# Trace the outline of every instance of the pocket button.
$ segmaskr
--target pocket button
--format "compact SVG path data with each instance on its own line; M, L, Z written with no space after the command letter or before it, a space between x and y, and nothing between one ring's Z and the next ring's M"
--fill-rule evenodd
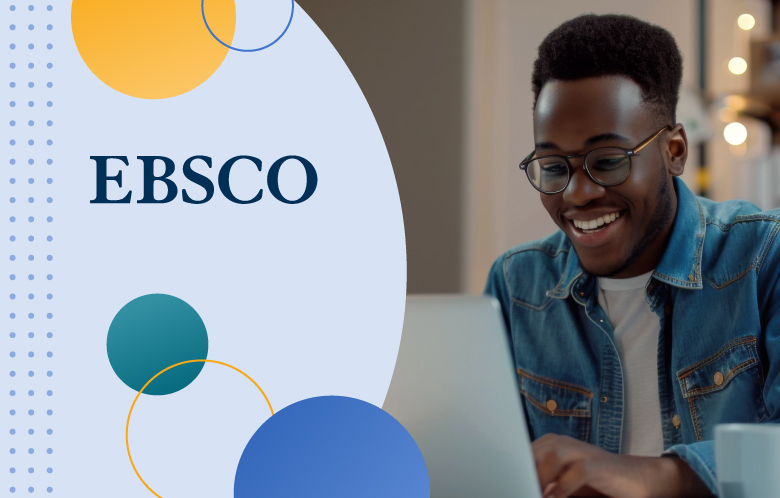
M722 373L720 372L716 372L714 375L714 383L719 386L723 383L724 379L724 377Z
M558 406L556 401L551 399L546 402L546 406L549 411L550 409L550 412L554 412L557 407Z
M675 429L679 429L680 425L680 420L679 415L675 414L672 418L672 422L675 428Z

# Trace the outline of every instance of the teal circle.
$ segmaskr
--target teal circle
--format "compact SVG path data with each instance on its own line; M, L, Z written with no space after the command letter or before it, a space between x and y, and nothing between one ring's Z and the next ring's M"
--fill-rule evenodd
M149 294L134 299L120 309L110 324L107 337L107 355L112 368L121 381L137 392L157 373L170 366L183 361L208 358L208 337L205 325L196 311L186 302L176 297L164 294ZM174 393L189 385L202 370L204 363L198 362L177 367L160 375L144 390L144 394L161 395Z

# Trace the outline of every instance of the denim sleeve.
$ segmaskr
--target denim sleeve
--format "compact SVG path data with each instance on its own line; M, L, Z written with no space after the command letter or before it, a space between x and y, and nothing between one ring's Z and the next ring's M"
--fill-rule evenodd
M504 254L493 263L489 272L484 292L484 294L493 296L498 300L501 305L502 313L507 331L511 330L508 313L510 297L504 272Z
M758 291L763 337L761 341L766 350L767 365L763 365L765 376L763 395L768 417L761 423L780 423L780 234L774 234L772 242L758 274ZM721 496L717 481L715 462L715 441L703 441L698 443L674 445L663 454L667 456L678 456L687 462L715 495Z
M682 458L692 469L707 486L712 493L717 496L721 496L717 481L715 468L714 441L710 440L687 444L681 444L673 446L664 452L662 456L676 456Z

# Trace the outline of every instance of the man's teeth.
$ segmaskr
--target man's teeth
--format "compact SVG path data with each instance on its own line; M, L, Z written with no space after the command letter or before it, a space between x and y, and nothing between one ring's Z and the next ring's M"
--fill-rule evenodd
M574 226L583 230L592 230L602 226L602 225L609 224L620 216L620 212L615 212L596 218L597 219L582 221L584 220L572 220Z

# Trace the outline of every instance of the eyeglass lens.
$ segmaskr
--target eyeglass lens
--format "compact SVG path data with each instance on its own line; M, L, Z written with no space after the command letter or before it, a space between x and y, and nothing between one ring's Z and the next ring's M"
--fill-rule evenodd
M604 148L590 151L585 158L585 165L592 179L601 185L610 186L619 184L626 180L630 171L630 156L625 150L617 148ZM527 164L527 176L536 188L543 192L553 193L563 190L569 181L570 169L564 157L560 156L546 156L534 160Z

